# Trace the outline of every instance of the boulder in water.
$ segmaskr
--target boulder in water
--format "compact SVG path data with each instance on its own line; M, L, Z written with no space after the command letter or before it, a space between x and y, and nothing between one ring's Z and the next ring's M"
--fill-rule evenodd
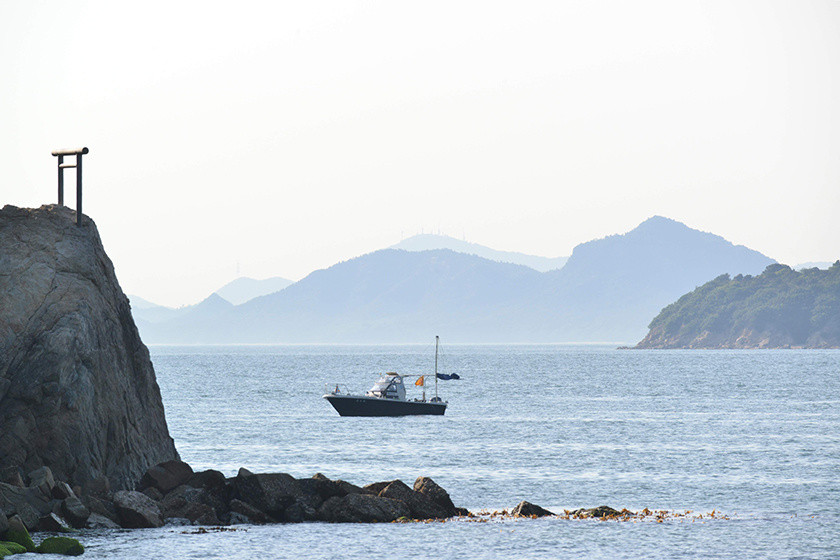
M460 513L459 508L455 507L447 491L441 487L429 477L418 477L415 481L413 488L417 492L421 493L442 508L446 517L450 517Z
M349 494L343 497L333 497L322 504L317 513L320 520L331 522L391 522L403 517L409 517L411 513L408 505L401 501L381 497L368 494Z
M44 554L52 554L70 556L76 556L84 554L84 548L78 540L67 537L46 537L36 548L36 552Z
M163 526L163 517L157 503L153 500L140 492L134 491L117 491L113 497L113 502L119 516L121 526L125 528L153 528Z
M390 498L404 502L410 508L410 517L414 519L436 519L449 517L444 509L422 493L415 491L399 480L394 480L379 493L380 497Z
M29 552L35 552L36 547L26 527L21 518L17 515L16 515L8 519L9 526L5 533L4 538L7 541L16 543L24 547Z
M515 517L537 517L552 516L556 514L539 506L526 501L522 501L512 510L511 514Z

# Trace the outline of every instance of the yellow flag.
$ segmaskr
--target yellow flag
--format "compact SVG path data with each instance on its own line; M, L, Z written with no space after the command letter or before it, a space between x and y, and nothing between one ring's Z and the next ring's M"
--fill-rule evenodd
M416 386L424 386L424 376L422 376L418 378L418 379L415 383Z

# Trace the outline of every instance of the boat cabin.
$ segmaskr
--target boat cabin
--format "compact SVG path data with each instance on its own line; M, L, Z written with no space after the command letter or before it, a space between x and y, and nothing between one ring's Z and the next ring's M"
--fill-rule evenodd
M388 372L381 376L375 383L371 390L367 391L367 395L379 398L391 399L405 401L406 399L406 392L402 376L395 372Z

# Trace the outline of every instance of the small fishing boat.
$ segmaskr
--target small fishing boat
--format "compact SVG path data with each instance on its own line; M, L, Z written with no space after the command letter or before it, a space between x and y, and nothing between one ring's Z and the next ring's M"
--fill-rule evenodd
M363 395L356 395L340 391L339 386L322 396L333 406L340 416L364 416L369 417L384 416L431 415L444 415L448 403L443 401L438 395L438 357L439 337L436 337L435 358L435 396L427 400L425 380L430 375L402 375L395 372L389 372L381 375L372 388ZM406 379L417 378L413 385L422 387L422 397L418 399L408 399L406 395ZM455 377L439 374L446 378L459 378L454 373Z

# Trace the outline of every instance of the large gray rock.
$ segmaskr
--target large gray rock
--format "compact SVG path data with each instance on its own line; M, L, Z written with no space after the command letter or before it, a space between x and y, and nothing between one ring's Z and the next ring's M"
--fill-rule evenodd
M333 481L320 474L308 479L297 479L285 473L255 474L241 468L237 476L229 480L230 489L232 497L262 512L274 521L291 523L320 520L318 511L323 502L334 497L342 497L352 493L365 493L363 489L344 481ZM254 516L246 512L231 512L253 519ZM227 512L219 512L220 518L224 518ZM237 516L233 516L231 523L236 522Z
M0 482L7 483L19 487L24 487L26 486L23 480L21 472L19 468L10 466L0 468ZM0 378L0 382L3 382L2 378Z
M522 501L512 510L511 515L515 517L537 517L552 516L556 514L539 506L526 501Z
M201 525L221 525L220 521L216 514L212 497L209 490L202 488L196 488L186 485L182 485L168 493L160 503L160 509L165 519L178 518L188 519L191 523Z
M179 458L165 421L162 402L147 348L141 342L126 298L117 282L112 263L106 255L94 223L84 216L81 227L75 226L75 211L51 204L34 210L5 206L0 212L0 471L13 466L28 473L47 465L56 479L84 487L99 477L106 477L114 489L131 489L149 466Z
M162 500L162 506L165 517L182 517L187 518L194 522L198 521L187 515L174 515L166 511L170 506L171 500L177 497L183 498L184 501L198 503L210 507L218 520L225 519L230 512L230 503L233 490L227 481L223 473L213 470L208 470L195 473L182 485L169 492Z
M163 526L163 518L158 504L150 498L140 492L123 490L115 493L113 497L113 501L120 519L120 525L125 528L151 528Z
M91 517L97 515L108 519L118 526L119 520L119 516L117 512L116 507L110 500L102 500L94 496L87 495L82 498L83 504L90 512ZM89 527L91 522L89 517L88 522Z
M71 497L76 495L67 483L61 481L57 481L54 487L53 486L51 494L54 499L62 500Z
M444 509L422 493L413 490L400 480L394 480L379 492L379 496L404 502L410 508L410 516L415 519L437 519L449 517Z
M23 488L5 483L0 483L0 510L9 517L18 514L24 519L28 527L32 528L36 526L39 517L50 513L50 506L49 502L42 492L40 488L35 488L27 487Z
M343 496L349 494L368 493L377 494L369 490L365 489L343 480L332 480L320 473L316 473L311 479L320 482L321 494L324 500L334 496Z
M29 474L30 483L29 486L40 490L46 499L48 499L52 496L52 492L55 482L51 469L47 466L42 466Z
M145 472L138 485L137 490L142 491L148 488L155 488L160 491L164 495L175 488L187 482L192 477L194 473L191 467L185 462L178 460L170 460L151 467Z
M23 503L18 506L16 514L9 519L14 519L16 518L21 520L29 531L36 531L38 528L42 511L27 503Z
M91 514L87 521L87 528L94 529L119 529L120 525L114 521L107 517L96 513L91 513Z
M237 499L233 499L230 503L230 511L228 516L230 524L262 524L271 523L272 519L268 515L248 504Z
M297 480L289 474L279 473L252 474L242 469L237 477L231 479L231 485L233 489L233 497L242 501L267 514L278 521L283 519L285 510L304 495Z
M87 521L91 513L90 511L77 496L71 496L61 501L61 510L64 519L71 523L76 528L85 528L87 525Z
M447 491L440 486L428 477L418 477L415 481L413 488L416 492L420 493L427 497L442 509L446 517L454 516L459 514L459 509L455 507Z
M219 471L213 469L194 473L189 479L186 484L195 488L218 489L226 488L226 477Z
M65 533L72 532L73 529L70 523L62 517L53 512L39 519L38 530L43 531L57 533Z
M391 522L403 517L409 517L411 512L407 504L401 501L367 494L348 494L342 497L332 497L322 504L317 513L320 520L331 522Z

